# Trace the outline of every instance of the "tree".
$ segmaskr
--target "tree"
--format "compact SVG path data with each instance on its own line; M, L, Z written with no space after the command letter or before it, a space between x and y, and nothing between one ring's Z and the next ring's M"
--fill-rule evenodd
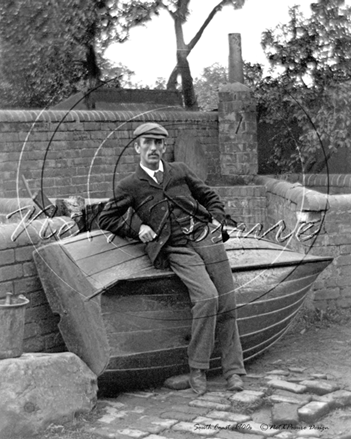
M11 84L5 90L5 96L9 101L9 106L36 107L41 107L61 99L74 91L81 80L99 75L94 64L96 56L93 46L94 36L94 0L67 0L64 8L54 0L32 0L7 2L3 0L0 4L0 40L2 85Z
M175 89L178 75L181 76L184 101L186 107L190 109L197 108L197 106L192 77L191 75L190 68L187 58L201 37L204 31L215 15L226 5L231 5L236 9L241 8L244 4L245 0L222 0L214 7L202 25L188 44L184 43L183 26L189 14L189 6L190 0L179 0L175 2L176 6L175 10L168 9L174 21L177 47L177 64L170 77L167 84L167 89Z
M102 22L104 26L102 30L102 35L105 47L113 41L122 41L128 37L128 33L131 27L144 23L149 20L162 9L167 10L174 22L177 48L176 52L177 60L177 65L173 70L167 83L167 89L174 90L177 88L177 77L181 77L183 95L185 106L189 109L196 109L197 107L195 92L189 64L188 60L188 56L200 39L203 33L216 14L225 6L230 5L236 9L241 8L244 4L245 0L221 0L211 11L202 25L187 45L184 40L183 30L183 26L190 14L189 4L191 0L134 0L131 2L125 3L118 0L113 0L106 2L102 16Z
M302 170L306 172L319 172L325 167L326 161L341 147L351 147L351 138L348 109L351 104L350 82L351 76L351 31L349 26L351 15L351 7L345 7L344 0L320 0L311 5L312 13L311 17L306 19L300 12L298 6L290 9L290 22L279 26L275 29L266 31L263 35L262 44L267 57L271 63L270 76L265 78L256 91L261 110L260 115L261 120L274 125L279 128L272 139L275 153L273 157L277 164L295 171ZM295 146L295 153L289 157L284 157L284 146L283 141Z
M188 44L184 41L183 26L190 13L189 6L190 0L67 0L63 3L58 0L14 0L10 2L2 0L0 4L0 48L3 61L1 71L4 94L8 90L7 81L11 84L12 101L20 102L25 106L43 106L55 99L59 100L85 85L87 89L91 89L100 83L105 74L101 70L104 63L103 52L111 42L123 42L128 38L130 29L151 19L163 9L168 11L174 22L177 46L177 64L167 84L167 88L172 89L176 88L177 76L181 77L185 105L190 109L197 107L190 69L187 58L201 37L204 31L215 15L225 6L230 5L235 8L241 8L246 0L221 0L212 10L203 24Z
M105 66L111 74L114 69L107 65L103 57L104 44L110 37L122 42L127 38L130 27L143 21L145 13L151 2L135 0L123 3L119 0L67 0L63 3L58 0L14 0L10 2L0 0L0 97L3 107L44 107L49 104L53 104L79 90L90 90L107 79L107 72L101 71ZM121 81L116 80L115 85L119 85Z
M218 109L218 92L220 85L227 82L228 72L228 68L220 65L218 62L208 67L204 68L202 74L200 78L196 78L194 82L194 86L198 104L201 110L210 111Z

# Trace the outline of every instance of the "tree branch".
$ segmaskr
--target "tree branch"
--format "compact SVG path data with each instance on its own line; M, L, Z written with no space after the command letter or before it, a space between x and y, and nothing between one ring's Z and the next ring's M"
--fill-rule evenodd
M199 30L187 46L187 47L190 53L201 37L203 33L206 28L218 11L220 11L225 4L228 3L228 0L222 0L218 5L214 7L214 8L210 13Z

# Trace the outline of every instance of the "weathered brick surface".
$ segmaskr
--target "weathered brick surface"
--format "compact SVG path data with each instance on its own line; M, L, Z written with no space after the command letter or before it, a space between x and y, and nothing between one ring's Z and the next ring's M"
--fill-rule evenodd
M258 165L257 156L257 133L255 104L250 91L248 87L238 83L222 85L219 94L219 108L218 112L219 128L219 146L221 157L221 171L223 175L253 175L257 174Z
M268 385L274 388L289 391L291 392L300 394L305 392L307 388L306 386L301 385L282 380L271 380L267 382L267 386Z
M273 406L272 411L272 422L278 425L289 424L295 425L298 423L299 419L297 411L298 409L298 405L287 403L278 403Z
M326 402L321 402L313 401L311 402L310 402L306 405L298 409L298 413L300 420L301 420L307 423L313 423L315 422L328 412L329 408L329 404Z
M132 132L141 123L149 121L157 121L163 124L169 131L168 147L166 159L172 161L175 141L178 134L187 130L195 130L205 149L209 149L208 177L209 181L218 180L217 171L220 167L218 150L217 113L160 111L154 113L90 111L80 111L70 112L68 117L60 111L38 112L30 111L12 112L0 111L0 123L6 122L7 131L2 133L0 144L0 197L19 197L28 196L22 181L17 194L16 180L17 174L25 176L31 189L37 189L42 177L42 186L47 196L65 197L73 193L78 193L86 197L89 191L90 197L105 197L111 195L114 171L118 179L134 170L137 159L133 144L128 145L132 139ZM65 122L60 125L56 124L65 116ZM16 113L16 119L11 118L10 114Z
M307 387L307 392L313 393L318 395L322 395L330 393L339 389L339 386L335 383L330 381L324 380L307 380L300 383L303 385Z
M328 197L312 189L313 185L317 182L326 186L328 182L327 176L308 176L304 176L306 184L312 188L305 188L300 184L301 176L289 176L290 182L266 176L259 176L253 181L257 184L265 186L267 203L266 207L265 228L270 228L283 218L286 228L285 235L293 232L289 245L300 252L323 256L330 256L335 259L322 273L312 287L309 297L315 307L320 309L333 308L347 308L351 307L349 292L351 288L350 264L351 258L351 195L350 176L342 175L329 175L329 181L334 189ZM316 221L313 227L301 234L296 233L302 221ZM343 195L334 191L337 185L343 185L344 190ZM272 238L274 234L267 236Z
M0 298L8 291L16 295L21 294L30 300L26 308L23 347L25 352L50 351L65 351L65 346L57 326L59 317L53 315L45 296L32 257L35 246L47 243L59 237L45 238L40 238L40 232L43 221L35 219L32 223L28 222L7 224L0 224ZM68 219L56 218L50 222L53 228L59 231L60 226Z

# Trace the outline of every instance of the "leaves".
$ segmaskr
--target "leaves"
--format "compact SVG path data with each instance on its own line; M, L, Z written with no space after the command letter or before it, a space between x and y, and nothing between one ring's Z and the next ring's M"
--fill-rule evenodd
M290 22L279 26L273 30L267 30L262 36L262 45L271 64L270 76L262 81L255 90L259 105L259 119L273 126L280 136L273 136L271 140L275 153L269 161L277 170L289 167L289 171L318 172L325 166L325 152L335 153L339 147L347 147L350 143L350 128L347 122L348 118L347 109L351 104L350 82L351 78L351 33L349 25L351 14L351 7L344 7L343 0L320 0L312 6L313 13L307 20L300 12L298 6L290 9ZM287 143L295 143L295 147L299 152L299 160L285 147ZM298 133L293 136L294 128Z

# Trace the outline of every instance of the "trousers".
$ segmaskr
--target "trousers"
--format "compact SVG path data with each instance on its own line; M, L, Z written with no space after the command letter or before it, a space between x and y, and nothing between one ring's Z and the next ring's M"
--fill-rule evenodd
M243 361L243 356L236 317L236 307L234 283L230 265L224 245L221 239L221 232L211 225L208 236L199 242L189 241L186 246L166 246L165 249L171 269L181 279L188 289L192 307L192 325L191 338L188 348L189 367L200 369L209 370L209 363L214 347L216 335L220 346L223 375L227 379L233 374L246 374Z

